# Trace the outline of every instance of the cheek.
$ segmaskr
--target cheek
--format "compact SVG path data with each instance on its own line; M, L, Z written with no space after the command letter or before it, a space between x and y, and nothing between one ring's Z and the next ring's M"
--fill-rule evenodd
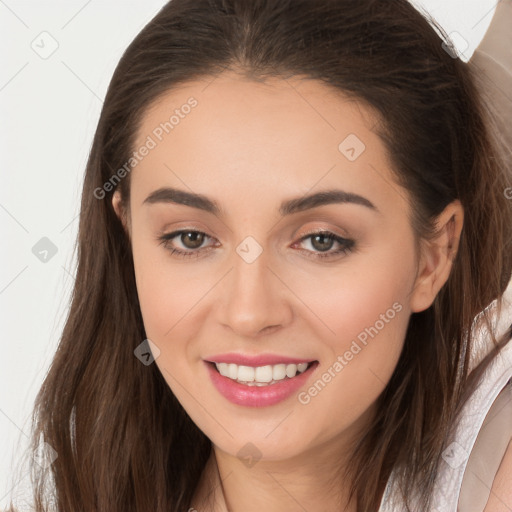
M200 398L200 388L192 389L190 370L194 356L192 350L194 346L189 344L189 340L198 337L201 322L191 320L197 312L195 306L207 290L205 284L179 271L179 266L174 266L158 257L154 258L146 258L145 253L137 254L134 250L134 266L141 312L147 338L158 348L158 354L154 353L155 363L172 391L181 403L189 410L191 405L189 393L183 389L190 389L196 399Z
M318 332L332 350L338 353L347 349L352 340L358 339L363 342L370 337L378 335L382 338L397 339L393 331L397 328L401 333L408 322L409 310L409 296L414 283L415 267L415 257L412 246L398 254L391 243L370 254L354 254L340 264L322 272L304 272L299 276L289 275L288 279L293 283L294 291L317 317ZM308 317L313 321L313 317L310 312Z
M200 274L190 269L195 265L185 261L181 262L171 257L170 253L149 236L138 224L134 223L132 235L132 247L136 285L142 315L148 338L152 336L157 340L161 340L167 335L171 338L174 328L208 289L207 282Z
M362 258L347 272L334 273L321 289L315 288L312 281L304 281L300 293L306 294L309 289L308 303L329 329L319 327L317 332L323 334L319 346L324 359L318 369L316 379L298 397L299 402L303 405L311 422L310 427L312 431L322 431L325 438L350 425L371 406L386 386L396 366L402 349L410 315L408 299L413 283L415 263L412 250L399 257L393 250L381 252L375 260ZM326 426L320 418L328 410L332 422Z
M188 273L181 273L178 266L171 266L168 261L166 265L146 264L142 258L135 265L135 271L140 308L147 337L155 343L161 351L161 355L157 362L159 365L165 363L168 367L174 360L176 365L178 360L183 358L187 349L187 341L194 338L201 325L197 316L201 309L198 305L205 296L212 285L207 281L189 277Z
M321 443L333 438L343 431L352 432L357 437L365 427L364 423L358 423L372 407L386 386L395 369L401 353L408 322L408 313L397 301L389 310L384 309L384 320L377 315L381 308L376 308L365 315L360 313L353 324L351 316L346 316L347 331L358 333L352 336L342 332L330 345L331 356L326 358L307 387L299 392L297 398L300 409L299 416L305 419L305 435L312 438L312 443Z

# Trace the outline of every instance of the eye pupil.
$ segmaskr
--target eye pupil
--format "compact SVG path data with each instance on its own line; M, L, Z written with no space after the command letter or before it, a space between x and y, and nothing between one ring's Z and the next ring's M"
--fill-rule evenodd
M181 234L181 239L184 244L188 248L193 249L197 248L201 246L204 240L204 236L202 233L196 232L185 232ZM192 240L192 244L188 244L186 241L187 236L188 238Z
M316 249L322 251L327 251L332 248L332 245L334 241L333 238L328 236L324 234L317 234L312 237L312 244L315 248ZM324 240L324 243L316 244L317 240L320 240Z

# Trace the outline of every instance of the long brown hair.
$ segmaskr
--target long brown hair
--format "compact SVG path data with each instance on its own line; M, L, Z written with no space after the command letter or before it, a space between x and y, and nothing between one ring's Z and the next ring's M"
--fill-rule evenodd
M375 110L380 116L379 133L390 155L398 182L408 189L414 209L413 226L419 238L431 236L436 216L452 201L459 198L465 210L464 227L450 277L428 310L411 315L403 352L392 377L378 400L378 412L356 448L348 477L360 512L376 511L386 482L394 467L404 467L403 488L421 484L423 510L427 510L443 445L462 405L478 383L484 369L510 337L510 333L499 342L493 335L494 351L470 374L473 319L494 300L500 298L511 276L512 203L503 194L508 185L502 151L492 133L492 122L475 86L475 78L471 66L450 54L442 43L449 40L439 25L402 0L172 0L146 25L123 54L110 83L85 172L77 245L77 270L71 305L56 355L36 400L33 418L33 449L40 444L40 434L59 456L44 472L34 465L33 475L36 510L42 512L49 503L57 511L118 512L135 511L186 512L212 447L208 438L198 429L172 393L155 364L144 366L134 356L134 350L146 337L138 301L130 242L111 204L111 190L100 200L97 194L130 157L142 115L155 100L178 84L233 69L254 80L299 75L323 81ZM118 182L125 206L129 204L130 173Z

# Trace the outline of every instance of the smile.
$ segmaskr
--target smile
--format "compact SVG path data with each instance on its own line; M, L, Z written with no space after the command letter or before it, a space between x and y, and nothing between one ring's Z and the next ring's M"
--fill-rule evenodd
M216 363L204 361L212 383L219 393L231 403L242 406L255 407L263 407L276 404L287 399L304 387L319 365L318 360L309 363L268 365L259 367L251 367L229 363Z
M313 363L287 364L268 365L255 367L240 365L233 363L215 363L216 368L221 375L243 384L251 386L261 386L272 385L280 381L293 378L298 374L302 373Z

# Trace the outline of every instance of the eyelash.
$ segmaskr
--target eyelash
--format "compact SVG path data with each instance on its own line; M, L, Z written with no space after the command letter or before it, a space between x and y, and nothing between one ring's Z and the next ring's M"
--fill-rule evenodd
M335 251L322 253L318 251L301 250L309 253L308 256L317 259L331 258L343 254L347 254L352 252L355 244L354 240L344 238L328 231L313 231L300 238L296 244L304 241L316 235L324 235L327 239L336 241L342 247ZM161 235L157 237L157 241L167 249L171 254L181 258L199 257L205 248L194 250L184 251L170 246L171 240L184 233L192 233L201 235L210 238L206 233L196 230L185 229L166 234ZM313 252L314 256L309 256Z

